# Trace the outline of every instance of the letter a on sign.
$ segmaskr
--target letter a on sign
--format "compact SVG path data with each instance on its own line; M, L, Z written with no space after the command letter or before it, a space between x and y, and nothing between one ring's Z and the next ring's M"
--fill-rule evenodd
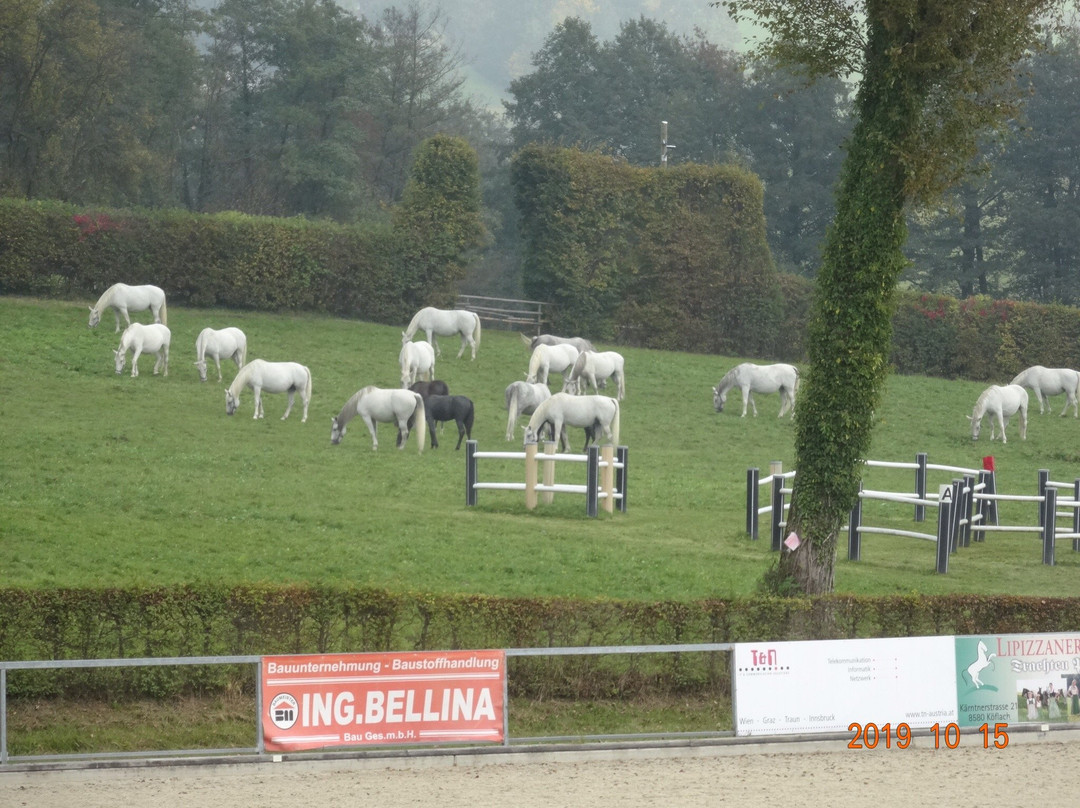
M939 491L939 504L952 504L952 485L941 485Z

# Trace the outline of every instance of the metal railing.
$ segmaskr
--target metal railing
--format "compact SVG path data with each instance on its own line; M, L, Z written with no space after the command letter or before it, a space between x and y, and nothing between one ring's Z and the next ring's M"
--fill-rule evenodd
M239 656L144 658L84 660L0 661L0 764L101 759L142 759L176 757L242 755L269 756L263 747L262 656ZM141 667L190 666L197 665L253 665L255 671L254 744L248 747L148 750L133 752L97 752L41 755L11 755L9 751L8 728L8 671L18 671ZM507 658L648 654L733 652L733 643L699 643L674 645L608 646L533 648L505 649ZM503 746L575 740L602 741L666 738L732 737L734 731L700 732L636 733L613 735L526 737L512 738L508 728ZM424 744L418 746L452 746L456 744Z

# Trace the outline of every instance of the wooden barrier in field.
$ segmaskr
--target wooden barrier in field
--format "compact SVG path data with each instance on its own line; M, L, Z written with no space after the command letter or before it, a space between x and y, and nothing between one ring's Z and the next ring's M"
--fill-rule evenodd
M984 458L984 469L928 464L926 453L918 453L915 464L868 460L865 464L870 467L907 469L915 471L915 492L899 492L861 489L848 521L848 560L861 560L861 537L865 534L887 534L923 539L937 543L936 571L947 573L949 556L959 548L984 540L986 533L993 531L1040 534L1044 564L1054 565L1056 539L1072 538L1074 551L1080 551L1080 479L1071 484L1049 480L1049 470L1039 470L1038 494L1028 496L997 494L993 457ZM786 516L794 471L783 473L780 464L772 463L768 478L760 479L758 469L752 468L747 471L747 533L758 539L758 516L768 513L770 517L772 551L781 551L787 524ZM865 525L863 521L863 503L870 500L907 503L913 505L915 522L924 521L927 507L939 509L937 532L931 533ZM1038 504L1038 525L999 525L997 505L1001 501L1028 501ZM964 475L940 486L937 493L926 490L929 471L944 471ZM759 489L763 484L771 487L770 505L759 507ZM1069 528L1057 528L1058 517L1072 518ZM1059 499L1058 489L1069 489L1073 499Z
M621 513L627 510L627 489L628 447L590 446L585 454L557 453L555 442L545 442L543 452L539 452L537 443L528 443L522 452L485 452L477 450L477 441L469 440L466 444L466 506L476 505L478 490L512 490L525 492L526 508L534 509L539 502L551 503L555 493L585 494L586 500L586 514L591 517L597 516L600 507L611 514L617 505ZM525 460L524 482L495 482L478 480L478 459ZM560 462L581 463L586 465L586 484L556 484L555 479L555 465Z
M483 324L513 330L519 330L536 335L541 334L544 321L544 302L538 301L498 298L472 295L457 295L456 308L471 310L479 316Z

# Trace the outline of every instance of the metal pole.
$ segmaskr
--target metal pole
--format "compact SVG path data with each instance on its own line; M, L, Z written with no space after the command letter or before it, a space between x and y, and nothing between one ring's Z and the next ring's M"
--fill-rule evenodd
M598 472L599 448L594 444L588 447L587 458L586 507L588 517L596 517L598 514Z
M952 521L952 486L941 486L939 501L937 535L936 572L940 574L947 574L949 561L950 547L949 529Z
M1038 488L1037 495L1044 498L1047 490L1047 484L1049 480L1049 469L1040 469L1038 472ZM1039 527L1044 527L1044 509L1040 503L1038 510Z
M962 515L965 520L962 531L961 541L964 548L970 546L972 531L972 523L975 481L974 477L965 474L962 484L964 493L963 496L963 506Z
M926 500L927 484L927 467L928 455L924 451L916 454L915 486L916 498L922 500ZM923 522L925 519L925 513L926 509L924 505L915 505L914 522Z
M616 454L617 460L620 465L616 470L616 487L620 494L621 494L618 505L620 512L625 513L628 507L627 492L628 453L628 446L618 446Z
M760 472L758 468L749 468L747 472L746 495L746 531L753 541L759 539L758 526L759 490L759 480Z
M466 441L466 472L465 476L466 492L466 506L472 506L476 505L476 493L475 484L477 481L477 471L475 454L477 447L477 441L471 439Z
M772 475L772 500L771 523L771 551L780 552L783 540L781 523L784 519L784 503L783 486L784 480L782 474L777 472Z
M848 535L848 560L855 561L861 560L861 535L859 529L861 525L862 497L857 495L855 503L851 510L849 518ZM862 482L860 479L859 486L860 494L862 489Z
M1072 532L1080 534L1080 505L1074 505L1072 528ZM1080 502L1080 477L1074 481L1073 498L1073 502ZM1080 551L1080 537L1073 540L1073 552Z
M1043 506L1044 515L1043 534L1043 564L1051 566L1055 565L1056 514L1056 489L1047 486Z

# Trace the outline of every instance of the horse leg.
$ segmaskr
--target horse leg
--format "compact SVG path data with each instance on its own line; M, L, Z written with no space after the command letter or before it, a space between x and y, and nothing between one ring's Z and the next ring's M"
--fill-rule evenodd
M461 337L461 344L457 358L462 358L463 354L468 343L467 342L469 339L464 333Z
M253 393L255 410L253 415L253 419L257 419L263 417L263 411L261 397L261 387L256 385L253 389Z
M398 420L398 438L397 447L400 451L404 449L410 432L409 423L407 417L400 417Z
M218 374L219 378L219 384L223 381L222 371L221 373L220 357L215 355L214 359ZM235 360L235 353L234 355L234 362ZM237 363L238 367L239 369L239 363Z
M432 449L438 449L438 443L436 435L436 427L438 424L429 410L426 414L426 419L428 426L428 431L430 435Z
M155 359L156 359L153 370L153 375L157 375L162 368L164 361L164 356L163 349L162 349L155 353Z
M138 360L141 354L141 348L137 347L133 349L132 368L132 377L138 377Z
M285 412L281 419L282 420L287 419L289 415L294 404L295 394L295 389L291 389L287 391L287 407Z
M465 436L466 432L466 429L463 418L457 418L456 423L458 428L459 436L457 444L455 447L456 451L460 449L460 446Z
M440 356L441 352L437 342L437 339L434 334L430 329L426 331L427 336L427 340L432 346L434 350L436 357Z
M371 435L373 443L373 450L377 450L378 446L377 433L376 434L377 425L370 415L363 415L362 417Z
M747 410L748 401L750 397L749 388L742 388L742 412L740 417L745 417Z

